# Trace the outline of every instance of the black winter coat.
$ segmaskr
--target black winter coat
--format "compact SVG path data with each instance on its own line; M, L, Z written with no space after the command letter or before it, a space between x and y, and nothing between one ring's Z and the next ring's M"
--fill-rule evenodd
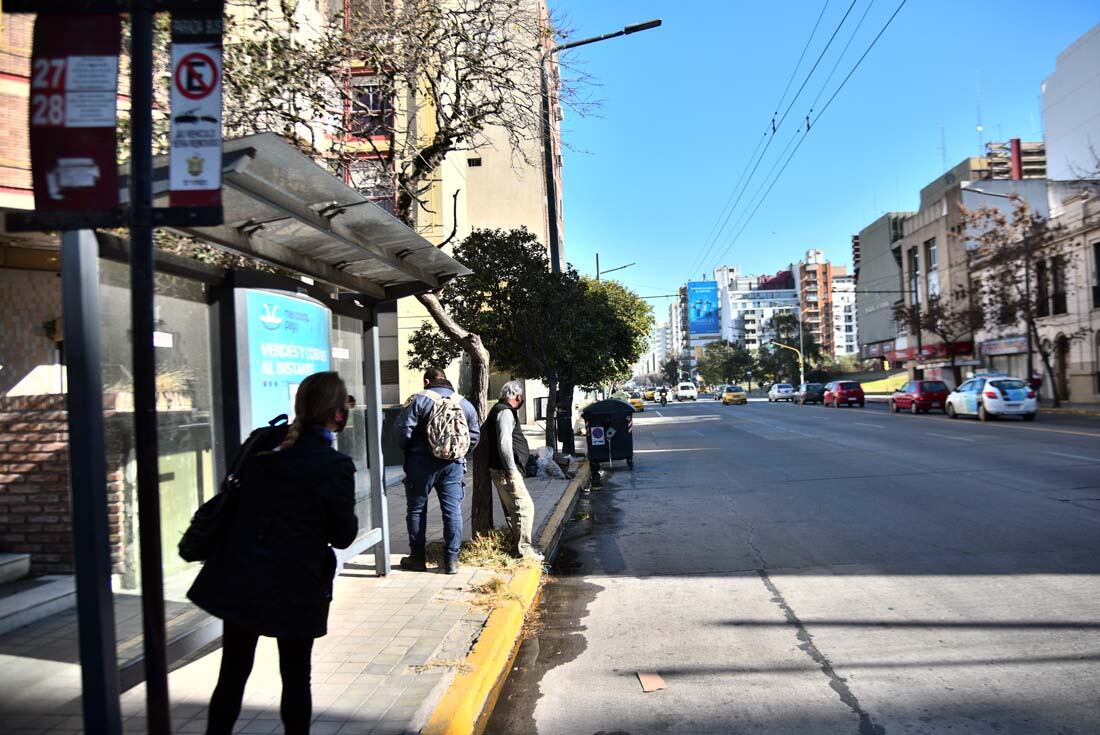
M225 545L205 563L187 596L210 614L261 635L292 639L316 638L326 635L336 558L332 547L347 548L356 538L359 523L355 514L354 464L351 458L334 450L321 435L305 431L295 445L285 451L260 453L247 459L240 472L240 494Z

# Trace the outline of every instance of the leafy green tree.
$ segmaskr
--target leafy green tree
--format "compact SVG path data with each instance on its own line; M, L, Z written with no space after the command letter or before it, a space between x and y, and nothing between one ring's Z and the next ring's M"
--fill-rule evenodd
M699 363L699 371L708 384L714 385L722 383L738 383L745 382L755 363L753 356L747 349L740 345L723 340L711 343L704 347L703 355Z
M496 370L520 378L543 380L551 386L550 405L558 405L559 416L570 417L574 387L629 379L632 367L647 347L647 335L654 322L647 302L618 283L581 278L571 266L559 274L549 273L546 251L530 232L522 228L513 230L476 230L455 248L455 257L474 272L468 277L457 280L439 293L440 301L453 317L481 336ZM410 366L420 367L457 354L457 344L433 326L425 323L412 337ZM572 431L562 427L561 435L566 453L572 453ZM548 438L556 445L557 427L552 427Z
M681 369L679 360L673 357L664 362L661 367L662 375L668 383L674 383L678 381Z

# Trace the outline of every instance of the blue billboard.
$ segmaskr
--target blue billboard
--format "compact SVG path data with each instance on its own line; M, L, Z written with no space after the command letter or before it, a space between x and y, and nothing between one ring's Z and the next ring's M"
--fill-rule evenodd
M238 301L238 342L239 346L242 430L247 432L264 425L272 418L284 412L293 420L293 407L298 385L310 374L331 369L330 336L331 316L328 308L312 300L292 295L260 290L246 290Z
M718 304L718 285L716 281L702 281L698 282L688 282L687 288L689 323L689 332L692 336L714 334L720 334L720 322Z

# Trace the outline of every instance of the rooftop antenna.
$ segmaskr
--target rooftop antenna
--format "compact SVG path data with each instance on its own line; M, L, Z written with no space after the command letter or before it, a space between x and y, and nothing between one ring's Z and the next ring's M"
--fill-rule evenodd
M980 71L976 73L976 95L977 123L976 130L979 144L978 155L981 156L985 154L982 119L981 114L981 101L980 78Z

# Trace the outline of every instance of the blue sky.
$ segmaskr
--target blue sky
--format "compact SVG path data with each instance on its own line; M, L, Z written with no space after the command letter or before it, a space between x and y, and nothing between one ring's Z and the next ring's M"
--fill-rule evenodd
M635 261L637 265L613 275L643 295L664 294L720 264L739 265L748 273L773 272L800 258L808 247L821 248L834 263L851 264L850 237L885 211L916 208L919 188L968 155L978 155L978 95L985 140L1042 139L1040 84L1054 70L1056 56L1100 20L1100 0L1019 1L909 0L856 72L812 129L754 217L742 228L768 172L793 136L865 10L867 15L816 107L822 106L897 7L899 0L859 0L777 134L721 236L712 237L726 202L766 130L824 1L812 0L787 2L551 0L551 5L574 28L573 39L605 33L648 18L662 17L663 27L565 52L563 61L595 79L585 92L602 102L596 113L583 117L568 112L562 128L569 147L564 153L564 214L567 258L583 273L594 273L596 251L604 269ZM787 105L850 4L850 0L830 0L782 108ZM663 322L667 300L652 300ZM698 262L710 241L716 241L710 255Z

